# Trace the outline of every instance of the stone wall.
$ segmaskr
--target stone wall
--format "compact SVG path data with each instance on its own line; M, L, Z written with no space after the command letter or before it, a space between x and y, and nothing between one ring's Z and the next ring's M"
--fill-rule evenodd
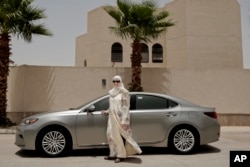
M105 94L112 88L111 78L115 75L122 75L126 87L130 81L131 75L131 68L95 68L73 67L50 67L28 66L11 67L9 78L8 101L8 116L14 121L19 123L22 118L35 113L68 109L69 108L78 106L92 99ZM218 114L218 119L222 125L246 125L250 126L250 105L249 101L250 97L250 70L239 70L235 69L227 70L189 70L158 68L144 68L142 75L142 83L145 91L163 93L182 98L203 106L215 107Z

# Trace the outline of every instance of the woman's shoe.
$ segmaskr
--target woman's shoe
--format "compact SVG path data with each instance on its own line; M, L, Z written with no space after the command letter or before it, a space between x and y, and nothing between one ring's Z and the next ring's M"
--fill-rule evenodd
M115 160L117 158L115 157L107 156L103 158L106 160Z
M115 161L115 163L118 163L122 161L124 159L122 158L116 158Z

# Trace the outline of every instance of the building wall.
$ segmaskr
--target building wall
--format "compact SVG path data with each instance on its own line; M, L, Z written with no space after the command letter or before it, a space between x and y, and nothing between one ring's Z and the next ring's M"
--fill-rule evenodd
M188 47L189 62L189 66L201 69L202 68L212 69L217 68L243 68L242 51L241 34L240 11L240 7L237 0L215 0L209 1L203 0L199 1L195 0L189 0L187 5L188 7L187 16L189 21L187 25Z
M130 68L103 68L63 67L50 67L28 66L20 66L18 67L12 67L10 71L9 81L8 102L8 114L13 121L18 122L24 117L36 113L51 111L62 110L79 106L84 103L107 93L112 87L111 78L117 74L122 76L126 87L130 81L131 75ZM219 114L219 119L223 125L250 125L250 104L248 99L250 99L250 70L187 70L177 69L155 68L143 68L142 79L142 85L145 91L163 93L182 98L203 106L214 107ZM106 81L106 85L101 84L104 78Z
M163 34L158 40L155 40L148 44L150 49L154 43L158 43L162 44L164 51L164 63L152 63L151 58L149 63L142 63L142 67L158 67L188 69L221 69L232 68L241 69L243 65L241 36L240 11L240 7L237 0L175 0L175 1L168 3L163 7L158 9L169 11L170 15L168 19L172 19L177 25L168 28L167 32ZM102 7L93 10L88 13L88 28L87 33L76 38L76 66L84 66L84 61L87 61L87 67L110 67L113 65L111 61L111 47L114 42L118 42L123 45L124 53L124 59L123 63L116 63L115 67L130 67L131 40L123 40L111 33L109 27L115 25L114 20L104 11Z

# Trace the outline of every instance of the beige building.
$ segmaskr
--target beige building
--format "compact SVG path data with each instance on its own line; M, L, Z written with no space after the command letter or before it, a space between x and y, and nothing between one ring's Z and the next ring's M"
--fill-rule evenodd
M212 107L216 107L221 125L246 125L250 126L250 104L248 99L250 99L250 70L244 70L243 65L241 36L240 7L237 0L174 0L158 10L166 10L170 12L170 19L176 20L176 26L169 28L166 34L163 34L161 38L144 45L143 54L143 60L142 85L145 91L159 92L180 97L201 105ZM115 23L112 19L101 7L93 10L88 13L88 29L87 33L76 38L76 48L75 63L76 67L48 67L26 66L13 67L10 73L9 80L8 103L8 113L10 118L17 122L25 116L40 112L61 110L80 105L87 101L107 93L112 86L110 82L112 76L118 74L123 77L126 85L130 82L131 73L130 68L131 41L125 41L113 35L108 28Z
M237 0L175 0L167 4L158 10L166 10L170 12L170 19L176 22L176 26L169 28L166 34L157 40L147 44L145 48L142 52L144 53L142 67L160 67L167 68L190 69L227 69L229 68L242 69L243 67L241 36L240 8ZM76 55L75 62L76 66L93 67L109 67L113 66L118 67L130 67L131 41L125 41L111 33L108 27L115 24L114 20L101 7L88 12L88 22L87 33L76 38ZM114 56L118 57L115 48L117 48L115 44L120 44L122 49L122 58L115 59ZM159 52L156 52L160 49L162 49L162 58ZM156 61L159 56L161 57L161 61ZM112 60L117 60L114 64Z

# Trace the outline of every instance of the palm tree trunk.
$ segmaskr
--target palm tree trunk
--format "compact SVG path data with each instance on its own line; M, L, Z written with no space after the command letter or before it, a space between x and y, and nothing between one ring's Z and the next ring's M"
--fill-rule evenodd
M0 125L7 125L9 122L9 120L6 115L7 105L7 79L9 72L10 54L10 49L9 45L10 41L10 37L8 33L4 33L0 34Z
M132 82L130 84L130 91L143 91L143 88L141 86L141 71L142 73L141 66L141 59L142 61L141 52L141 44L139 40L134 40L132 44L132 52L131 56L132 72Z

